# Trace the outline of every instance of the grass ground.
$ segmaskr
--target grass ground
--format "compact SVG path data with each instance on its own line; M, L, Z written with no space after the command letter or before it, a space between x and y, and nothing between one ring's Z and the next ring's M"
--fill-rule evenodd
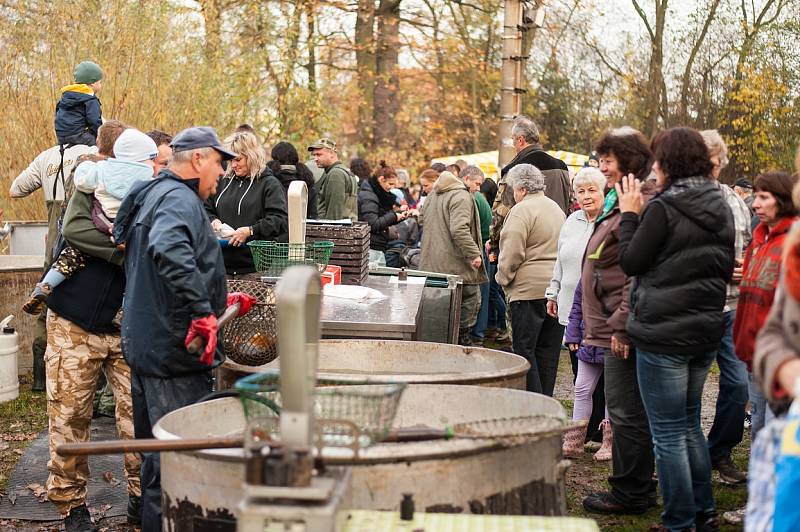
M4 497L8 480L16 465L17 461L29 444L47 424L46 403L44 394L31 392L29 384L22 384L20 388L20 394L18 399L0 404L0 497Z
M582 499L590 493L608 489L607 478L610 474L610 462L595 462L592 458L592 453L587 453L581 458L572 460L573 464L567 474L567 503L569 515L590 518L596 520L602 530L629 532L645 531L655 527L660 523L661 507L655 508L640 516L604 516L586 512L582 505ZM733 486L722 484L714 472L714 497L719 513L740 508L746 503L747 490L745 485ZM574 390L572 383L572 372L567 351L562 351L554 396L571 416L573 406ZM714 363L708 376L705 388L701 418L706 433L713 421L718 390L719 369ZM750 447L749 434L746 430L743 442L733 450L733 458L739 467L746 471ZM720 529L724 532L742 531L742 525L725 525ZM487 347L497 348L502 347L487 341Z
M20 397L16 400L0 404L0 497L6 496L6 488L9 477L23 451L47 424L45 394L31 392L29 384L22 384L20 391ZM625 532L645 531L658 524L660 509L656 508L640 516L602 516L585 512L580 501L588 493L607 489L606 480L610 472L610 462L594 462L591 453L586 453L583 457L575 460L567 475L567 502L570 515L595 519L602 529ZM715 481L714 494L719 512L736 509L745 504L747 489L743 486L727 486ZM570 414L572 410L572 376L568 356L561 356L561 362L555 396ZM703 407L703 423L707 430L713 415L718 383L718 371L714 366L708 377ZM57 530L58 523L0 522L0 530L43 531ZM746 470L750 444L746 430L744 442L734 450L734 459L739 466ZM107 519L101 524L107 531L124 532L134 530L124 525L121 518L111 520ZM728 532L742 530L741 526L724 525L722 530Z

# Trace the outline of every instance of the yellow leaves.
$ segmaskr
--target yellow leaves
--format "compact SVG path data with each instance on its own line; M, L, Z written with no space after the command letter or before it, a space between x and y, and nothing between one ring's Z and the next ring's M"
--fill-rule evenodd
M730 132L726 139L733 157L746 175L752 176L759 172L776 166L776 159L785 149L786 136L780 132L787 124L793 111L790 89L782 80L782 73L769 66L746 65L742 70L741 80L728 80L733 88L727 94L728 106L723 112L722 122L728 124Z

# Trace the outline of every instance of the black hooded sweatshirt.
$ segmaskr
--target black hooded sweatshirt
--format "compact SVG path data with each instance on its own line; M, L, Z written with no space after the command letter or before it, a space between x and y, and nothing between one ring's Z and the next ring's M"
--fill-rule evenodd
M302 181L306 182L308 191L307 219L317 219L317 199L318 191L314 185L313 178L309 181L301 177L295 165L279 165L279 171L275 172L274 174L283 187L288 202L288 190L292 181Z
M620 265L627 276L636 276L630 298L630 311L626 332L637 347L650 352L675 355L704 353L716 350L724 333L723 310L726 299L726 287L734 268L734 224L732 214L719 189L705 177L675 180L664 192L649 201L641 216L628 212L622 214L620 229Z
M218 219L235 229L242 227L252 227L253 234L247 241L258 240L288 242L288 217L286 196L282 186L269 169L265 168L259 177L252 179L248 177L226 176L219 181L216 194L210 197L206 203L206 210L211 221ZM249 246L243 245L239 247L227 246L222 249L227 274L237 274L254 273L255 267Z

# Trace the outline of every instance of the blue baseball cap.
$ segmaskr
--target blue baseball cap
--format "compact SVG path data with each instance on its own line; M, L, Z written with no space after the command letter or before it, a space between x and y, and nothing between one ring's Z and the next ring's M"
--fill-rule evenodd
M229 160L237 157L237 154L224 148L213 128L205 126L191 127L183 130L174 137L170 145L174 152L178 152L210 147L219 152L222 156L222 160Z

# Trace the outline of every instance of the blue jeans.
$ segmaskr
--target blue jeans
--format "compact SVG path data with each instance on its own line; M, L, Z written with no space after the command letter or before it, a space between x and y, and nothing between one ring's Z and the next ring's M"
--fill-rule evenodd
M765 425L769 421L775 417L768 404L764 395L759 386L755 381L753 373L748 373L748 386L749 398L751 405L751 441L754 441L758 433Z
M476 322L472 329L470 334L473 339L483 340L488 323L489 311L489 294L490 290L489 281L480 285L481 304L480 305ZM484 248L483 256L484 264L488 264L488 256Z
M700 353L692 355L669 355L637 350L637 371L639 384L652 435L659 483L664 502L662 522L669 530L690 529L695 523L696 513L714 511L711 479L711 464L708 448L700 423L701 401L703 388L709 368L715 357L715 352Z
M489 284L489 300L487 310L488 314L487 319L487 326L501 331L506 331L507 327L506 322L506 312L507 312L505 296L501 288L494 278L497 271L497 263L492 263L487 261L488 268Z
M708 436L708 446L712 464L730 456L731 450L742 441L744 429L745 406L748 400L748 377L746 364L737 358L733 340L733 328L736 310L724 312L724 336L715 357L720 369L719 392L716 404L716 411L713 423Z

